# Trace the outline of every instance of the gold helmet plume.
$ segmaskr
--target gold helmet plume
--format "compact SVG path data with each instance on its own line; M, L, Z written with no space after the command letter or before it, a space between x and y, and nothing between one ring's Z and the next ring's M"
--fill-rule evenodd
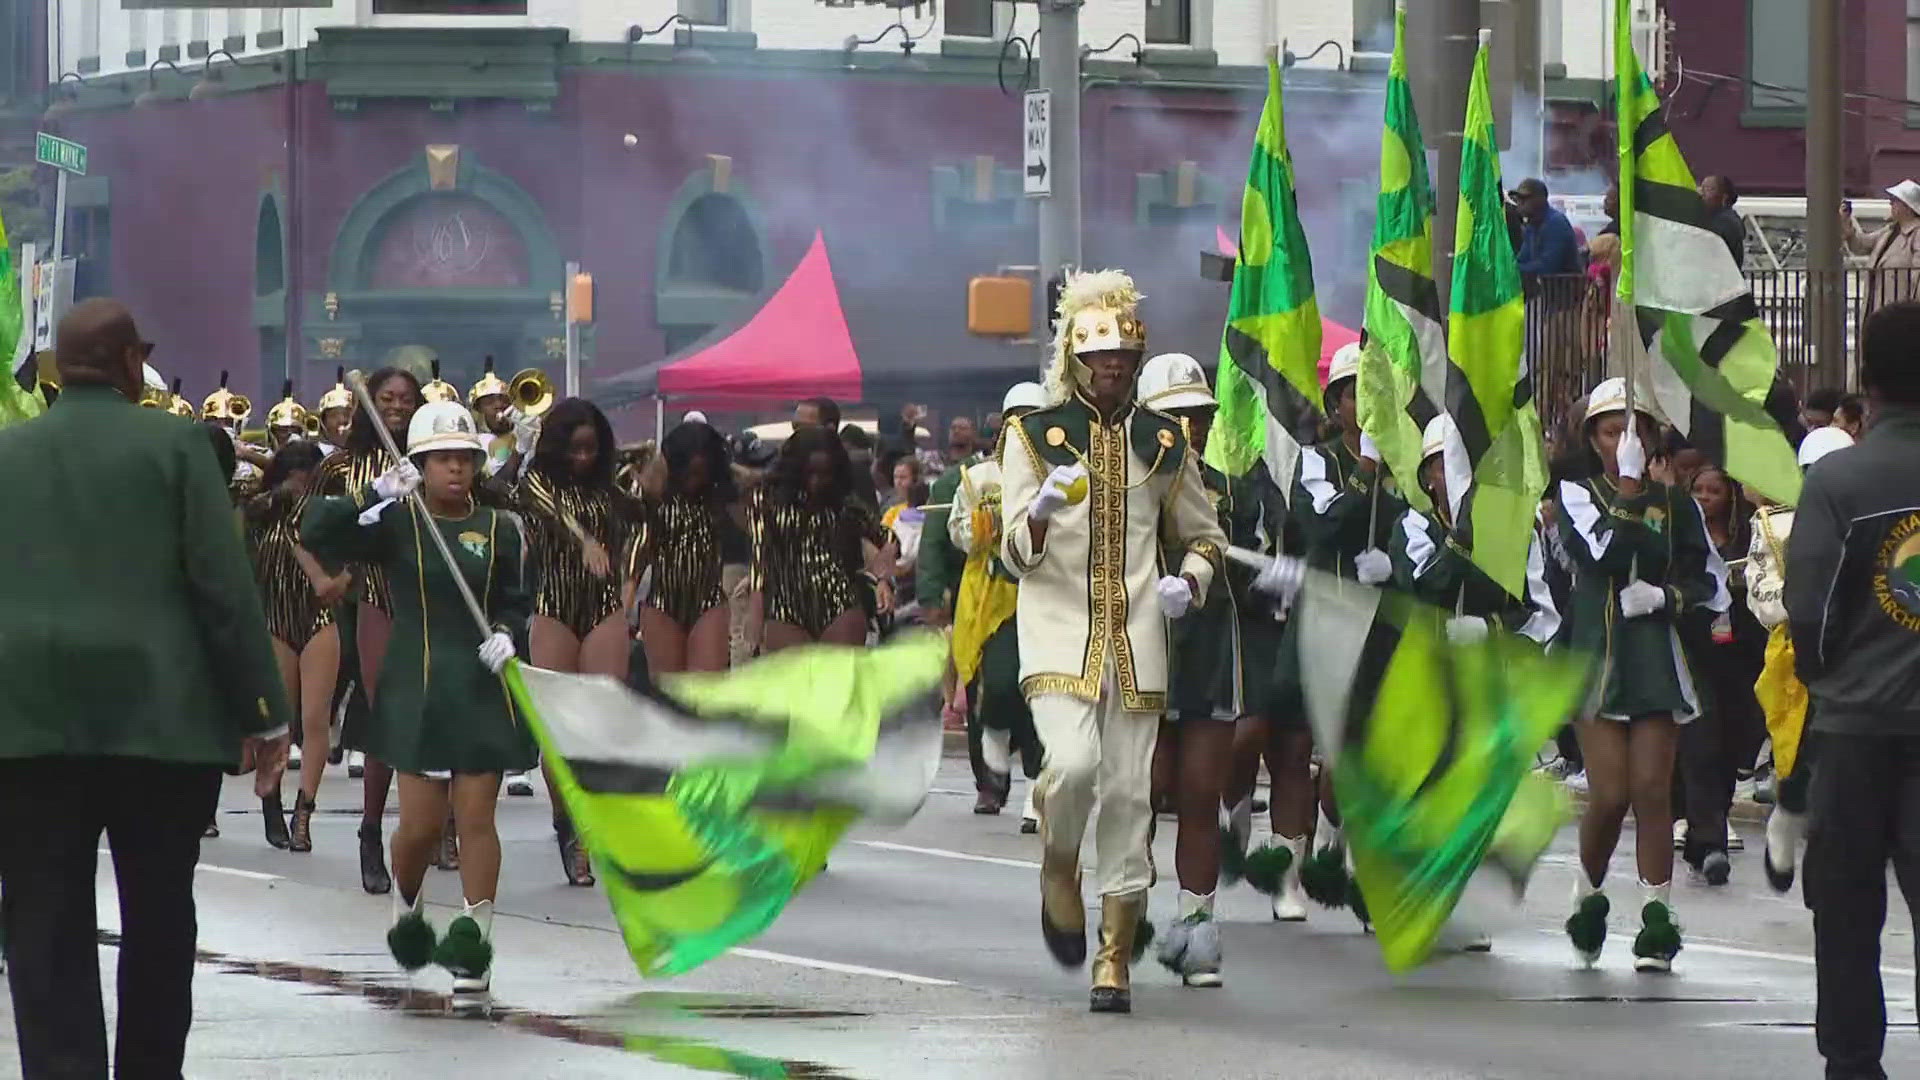
M355 404L353 393L344 382L345 371L344 365L336 368L336 384L321 396L315 410L318 415L337 408L352 410Z
M244 396L228 389L229 371L222 369L218 388L203 401L200 417L205 420L226 420L239 421L251 413L251 401Z
M456 388L440 378L440 362L436 359L431 362L432 379L421 388L422 400L427 403L440 402L458 402L460 396Z
M181 393L183 378L176 376L171 383L169 411L175 415L192 420L195 416L195 411L191 403Z
M1065 401L1078 386L1085 387L1089 373L1079 357L1087 353L1115 350L1145 352L1147 328L1136 312L1143 297L1131 277L1119 269L1068 273L1060 291L1051 360L1043 383L1050 402Z
M283 398L267 413L267 426L269 430L288 427L305 430L307 426L308 411L293 396L293 380L288 379L283 382Z
M482 377L473 385L468 395L468 405L475 408L482 399L493 396L511 397L511 390L508 384L496 375L494 369L494 358L490 355L485 357Z

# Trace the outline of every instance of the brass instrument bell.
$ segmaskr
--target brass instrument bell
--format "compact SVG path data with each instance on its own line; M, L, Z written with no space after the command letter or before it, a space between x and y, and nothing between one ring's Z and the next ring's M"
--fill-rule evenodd
M309 412L305 415L303 430L308 439L318 439L321 434L321 422L317 413Z
M511 397L515 406L523 415L536 417L542 415L551 408L557 399L556 386L543 370L530 367L517 372L509 382Z

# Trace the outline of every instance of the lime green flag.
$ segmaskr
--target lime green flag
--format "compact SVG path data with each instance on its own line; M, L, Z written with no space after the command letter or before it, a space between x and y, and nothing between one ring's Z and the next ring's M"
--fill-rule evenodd
M875 649L823 646L785 650L726 673L666 676L659 696L640 696L613 680L559 673L511 662L502 675L522 717L528 722L603 886L631 957L642 975L672 975L692 969L766 929L796 893L824 867L830 848L861 817L904 822L923 802L940 758L939 688L948 650L941 635L919 633Z
M5 230L4 221L0 221L0 362L6 366L0 374L0 426L37 416L44 410L39 394L22 389L15 378L14 364L25 329L21 300L21 285L12 247Z
M1586 658L1564 653L1549 656L1525 638L1500 632L1470 645L1450 643L1446 631L1447 613L1390 590L1355 589L1328 575L1309 573L1299 614L1315 631L1301 637L1303 690L1317 745L1327 749L1355 879L1388 968L1402 972L1425 960L1472 877L1486 864L1522 885L1566 817L1565 796L1553 782L1533 772L1534 752L1577 710L1587 681Z
M1526 318L1519 270L1508 235L1488 72L1488 44L1483 36L1474 64L1466 108L1448 328L1449 370L1444 403L1457 428L1465 455L1448 454L1446 476L1450 502L1455 500L1453 538L1478 567L1515 597L1525 597L1526 560L1539 500L1548 482L1544 448L1524 356Z
M1652 361L1647 371L1634 373L1651 386L1662 414L1697 448L1722 461L1731 475L1782 504L1796 504L1802 482L1793 449L1764 406L1778 367L1777 354L1742 271L1715 232L1693 176L1666 123L1664 106L1641 68L1633 47L1628 0L1615 0L1615 40L1622 268L1618 280L1618 298L1635 314L1639 337Z
M1396 9L1395 42L1385 93L1385 118L1380 161L1380 180L1365 306L1368 343L1362 352L1356 381L1358 422L1380 450L1408 502L1424 512L1431 503L1417 478L1422 446L1422 426L1444 400L1447 373L1446 338L1434 276L1432 234L1434 204L1425 151L1406 68L1406 13L1403 5Z
M1292 431L1321 397L1318 373L1321 327L1306 236L1297 210L1293 166L1285 140L1281 72L1275 56L1268 54L1268 92L1256 131L1242 204L1240 240L1217 377L1218 410L1206 460L1230 476L1242 476L1262 460L1281 491L1288 493L1300 450Z

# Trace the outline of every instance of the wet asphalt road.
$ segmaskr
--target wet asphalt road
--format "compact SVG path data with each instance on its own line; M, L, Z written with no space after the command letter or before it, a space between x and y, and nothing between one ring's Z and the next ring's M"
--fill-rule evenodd
M858 833L773 928L749 946L672 982L637 978L598 892L565 887L550 838L546 797L502 798L504 854L492 1016L475 1020L449 1014L444 973L400 976L383 950L389 900L359 891L354 853L359 787L339 770L324 785L311 856L266 848L245 779L228 782L220 838L202 846L200 967L188 1077L677 1077L1033 1078L1316 1077L1360 1078L1818 1077L1811 1027L1814 993L1810 923L1797 898L1771 895L1760 876L1758 834L1726 889L1679 883L1674 904L1688 937L1672 978L1631 972L1632 874L1627 856L1616 859L1614 928L1599 972L1576 972L1559 931L1573 878L1571 832L1564 832L1518 909L1491 892L1474 910L1496 933L1491 956L1450 955L1406 977L1389 975L1349 914L1317 911L1305 926L1273 924L1262 898L1243 887L1222 893L1227 987L1189 991L1150 960L1136 969L1132 1017L1088 1016L1085 972L1063 972L1046 957L1036 929L1036 839L1017 835L1017 816L974 817L964 761L949 760L925 811L904 830ZM1886 1060L1891 1075L1920 1075L1914 1020L1912 932L1902 910L1887 929L1885 971L1895 1023ZM106 983L115 961L112 876L103 858L99 888ZM430 871L428 901L457 904L457 875ZM15 1075L10 1014L0 1020L0 1076ZM1151 902L1159 917L1171 911L1175 886L1163 880ZM1171 868L1172 822L1160 829L1158 865Z

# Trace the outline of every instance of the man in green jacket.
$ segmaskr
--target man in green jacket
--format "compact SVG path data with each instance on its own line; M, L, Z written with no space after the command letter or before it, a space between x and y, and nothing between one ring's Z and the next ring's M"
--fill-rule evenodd
M59 323L56 356L64 391L45 416L0 430L0 475L5 475L11 510L0 534L0 819L0 923L8 944L11 992L23 1077L106 1077L108 1069L93 899L101 833L111 847L121 904L117 1065L120 1076L178 1077L190 1023L197 926L192 888L201 832L217 806L222 766L237 764L248 743L260 754L283 752L289 714L240 530L204 430L166 411L136 407L148 345L123 304L98 298L76 305Z

